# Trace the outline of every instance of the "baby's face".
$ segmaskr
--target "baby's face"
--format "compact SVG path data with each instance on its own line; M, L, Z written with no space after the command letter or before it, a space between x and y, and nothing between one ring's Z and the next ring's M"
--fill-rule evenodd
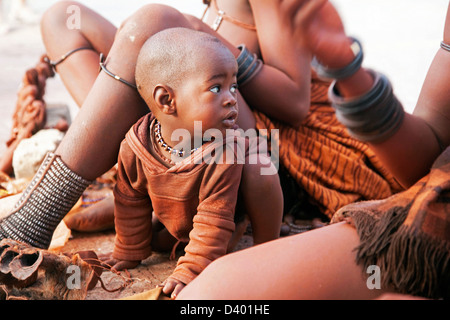
M202 126L202 133L206 130L214 128L220 130L225 137L226 129L237 129L236 121L238 116L237 97L237 83L236 79L237 71L237 64L233 55L227 50L219 46L215 46L202 50L202 54L197 57L196 63L197 67L195 72L188 76L186 80L176 89L176 94L177 114L179 118L181 127L190 131L192 137L194 138L194 121L200 121Z

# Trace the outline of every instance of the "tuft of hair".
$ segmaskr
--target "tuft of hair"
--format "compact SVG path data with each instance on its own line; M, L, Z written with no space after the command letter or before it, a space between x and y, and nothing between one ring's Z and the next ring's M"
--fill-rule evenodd
M150 99L153 88L158 84L164 84L174 88L193 72L194 72L199 63L196 59L199 55L200 51L213 45L217 45L225 47L217 38L207 33L186 28L177 27L163 30L150 37L144 44L141 49L137 59L135 77L138 90L145 101L150 105Z

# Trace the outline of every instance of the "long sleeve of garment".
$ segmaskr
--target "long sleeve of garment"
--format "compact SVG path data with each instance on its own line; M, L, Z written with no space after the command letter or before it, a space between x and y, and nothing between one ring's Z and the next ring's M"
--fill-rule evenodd
M113 257L122 260L142 260L148 257L151 253L151 238L152 227L151 223L152 215L152 207L150 198L148 194L139 190L142 183L139 180L137 159L127 157L129 148L127 144L122 143L122 151L119 156L118 163L117 178L118 182L114 189L115 209L114 207L116 233Z
M226 254L227 245L235 228L234 219L236 200L241 177L242 167L235 164L231 165L227 164L209 164L205 171L199 195L199 203L196 214L193 219L193 228L189 235L189 242L185 249L185 255L180 258L172 277L186 284L192 280L210 263L214 260Z

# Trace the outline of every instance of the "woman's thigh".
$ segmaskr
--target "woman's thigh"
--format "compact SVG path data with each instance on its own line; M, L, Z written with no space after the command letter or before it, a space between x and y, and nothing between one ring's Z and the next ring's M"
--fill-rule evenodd
M373 299L386 291L379 289L369 289L367 283L372 273L367 273L355 263L355 254L354 249L359 243L359 239L354 228L346 223L339 223L310 231L294 236L290 236L227 255L215 261L209 266L180 293L178 299L279 299L283 300L294 299Z

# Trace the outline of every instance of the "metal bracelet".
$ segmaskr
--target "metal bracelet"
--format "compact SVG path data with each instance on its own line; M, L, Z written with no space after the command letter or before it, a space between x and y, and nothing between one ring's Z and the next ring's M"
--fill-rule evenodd
M119 76L114 74L106 68L106 66L104 62L104 57L103 53L100 53L100 58L99 65L101 69L102 70L108 75L114 79L119 81L123 83L132 88L137 90L137 86L132 83L127 81Z
M350 37L353 41L351 48L355 55L355 57L353 61L345 67L337 69L333 69L323 65L318 61L316 57L313 57L311 64L313 68L316 72L319 77L325 79L332 79L339 80L347 78L351 76L359 70L362 64L364 56L362 46L360 42L355 38Z
M252 54L246 47L245 45L239 45L238 47L241 51L239 55L236 59L238 64L238 68L237 81L239 86L242 86L249 82L260 70L263 64L261 59L257 58L256 54Z
M383 141L392 136L399 128L403 120L405 113L403 107L394 94L391 83L386 76L368 69L374 78L374 85L368 92L361 96L350 98L341 97L336 87L336 81L333 82L329 90L329 97L336 112L336 116L340 122L346 126L351 135L361 141L375 143Z
M94 50L90 47L81 47L72 50L61 56L59 60L55 61L50 60L48 56L44 57L44 61L45 61L50 64L54 71L54 72L58 72L56 70L57 65L58 65L63 62L71 55L76 52L83 50Z
M262 61L259 59L255 58L255 61L246 73L242 74L242 76L241 77L237 79L239 86L243 87L246 84L256 75L258 74L261 69L263 65Z
M450 52L450 45L446 43L443 41L441 41L440 46L441 48L449 52Z

